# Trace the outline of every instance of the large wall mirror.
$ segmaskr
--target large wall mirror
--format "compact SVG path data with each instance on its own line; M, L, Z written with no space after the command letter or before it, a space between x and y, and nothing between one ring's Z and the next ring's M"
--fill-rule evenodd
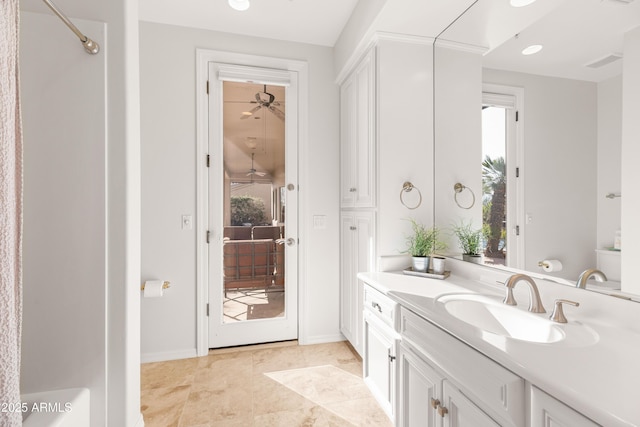
M436 226L445 230L449 256L462 257L461 235L464 230L480 235L481 244L474 257L464 256L466 260L500 268L511 268L550 275L566 284L576 284L581 272L598 267L609 279L604 282L589 280L587 288L608 293L626 294L621 282L621 168L623 72L626 33L640 26L640 1L606 0L538 0L534 2L499 0L478 0L438 38L435 51L436 108L435 157Z

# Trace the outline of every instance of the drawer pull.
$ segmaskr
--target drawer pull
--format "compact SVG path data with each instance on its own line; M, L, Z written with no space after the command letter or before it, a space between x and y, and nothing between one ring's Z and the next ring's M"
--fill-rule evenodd
M437 409L440 405L440 401L438 399L432 398L431 397L430 403L433 409Z
M353 192L352 193L357 191L355 187L354 189L353 187L349 189L349 192Z
M354 226L350 226L349 229L351 230L355 230L358 228Z
M371 303L373 304L371 304L373 308L378 310L381 314L382 312L381 306L378 303L374 302Z

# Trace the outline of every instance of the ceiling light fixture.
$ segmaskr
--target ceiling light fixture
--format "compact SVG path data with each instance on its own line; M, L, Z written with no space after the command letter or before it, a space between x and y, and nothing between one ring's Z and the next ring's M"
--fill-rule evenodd
M543 47L542 45L531 45L523 50L522 53L524 55L532 55L537 53L541 51Z
M526 6L536 1L537 0L510 0L510 2L511 6L516 7L521 7Z
M240 11L245 11L250 8L250 4L249 0L228 0L229 6L235 10Z

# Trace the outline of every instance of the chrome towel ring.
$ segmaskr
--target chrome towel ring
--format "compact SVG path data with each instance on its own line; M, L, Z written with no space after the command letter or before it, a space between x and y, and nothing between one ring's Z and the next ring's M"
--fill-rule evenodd
M467 187L460 183L456 183L454 186L454 198L455 202L460 208L465 209L469 209L473 207L475 203L475 195L472 190L468 187ZM469 191L471 193L472 199L472 200L469 206L462 206L458 200L458 194L465 190L465 189Z
M411 210L413 210L417 208L421 205L422 201L422 196L420 190L416 187L411 183L411 182L407 181L403 184L400 194L400 200L403 205L407 208ZM415 189L417 191L418 195L418 201L416 205L414 206L408 206L403 197L404 193L408 193Z

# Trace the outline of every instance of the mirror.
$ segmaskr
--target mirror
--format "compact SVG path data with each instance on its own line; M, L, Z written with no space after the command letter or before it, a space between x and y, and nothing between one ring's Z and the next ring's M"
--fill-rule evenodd
M507 0L478 0L437 39L435 51L436 152L435 159L436 225L446 231L465 223L483 236L483 264L545 274L562 283L575 285L581 271L598 267L609 277L607 282L588 281L588 288L609 293L622 287L620 269L621 253L618 249L621 225L622 67L625 33L640 26L640 3L617 0L540 0L523 7L512 7ZM459 239L450 231L447 243L450 256L461 257ZM541 45L543 50L526 56L521 52L531 45ZM507 188L500 187L501 177Z

